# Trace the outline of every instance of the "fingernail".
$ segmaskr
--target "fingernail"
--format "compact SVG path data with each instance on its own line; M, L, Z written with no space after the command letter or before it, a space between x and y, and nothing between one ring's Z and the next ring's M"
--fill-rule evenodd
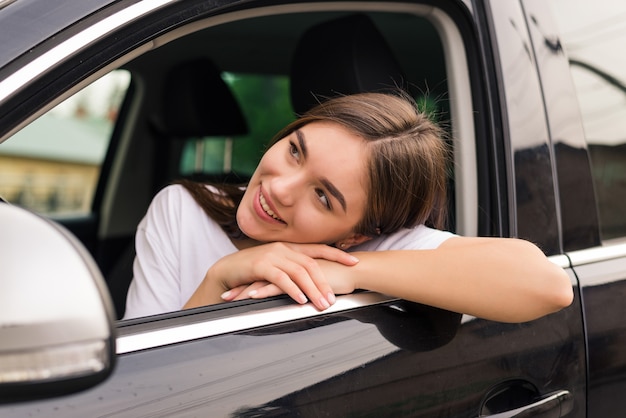
M249 297L253 297L258 293L257 290L253 290L249 292L248 295Z
M303 304L307 303L308 300L305 295L301 293L298 297L298 299L297 299L299 303Z
M327 295L327 299L328 301L331 305L335 303L336 302L336 298L334 294L335 293L329 292Z
M231 293L230 291L225 291L227 292L222 293L220 297L223 299L225 299L229 298L229 297Z
M322 309L326 309L331 306L330 305L326 298L322 297L319 299L320 305L324 308Z
M352 261L355 263L358 263L359 261L359 259L358 258L354 256L350 256Z

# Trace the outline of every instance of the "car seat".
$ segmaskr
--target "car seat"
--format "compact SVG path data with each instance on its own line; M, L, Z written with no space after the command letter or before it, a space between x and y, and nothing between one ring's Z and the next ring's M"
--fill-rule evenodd
M200 58L174 66L165 77L162 96L162 116L156 119L153 128L159 142L157 146L158 154L157 168L170 167L166 174L160 173L156 174L157 188L174 177L183 177L179 171L179 157L183 145L190 140L202 140L210 138L233 140L248 133L248 127L240 107L227 84L222 80L220 71L208 58ZM184 176L199 181L226 182L245 182L248 177L229 171L208 173L198 169L190 175Z
M338 95L345 95L366 92L394 92L399 88L407 90L406 79L388 44L369 17L363 14L353 14L316 25L308 29L299 39L292 59L291 72L291 100L294 111L298 114L302 114L322 100Z

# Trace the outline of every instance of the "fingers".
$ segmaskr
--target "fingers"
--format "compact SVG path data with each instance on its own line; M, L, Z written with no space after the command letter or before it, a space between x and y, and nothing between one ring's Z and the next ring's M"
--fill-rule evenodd
M220 296L224 300L229 301L250 298L263 298L285 293L302 305L310 300L318 309L323 310L335 303L335 295L332 288L319 264L319 261L334 262L338 265L352 266L359 260L341 250L325 245L313 244L271 243L240 251L237 255L230 256L233 262L223 262L220 277L227 277L222 282L224 286L231 289Z
M240 300L240 295L245 295L246 293L245 292L249 285L242 285L231 289L221 294L220 297L225 301L227 301ZM244 298L242 297L241 297L242 300Z
M248 293L248 296L255 299L260 299L280 295L284 293L280 288L272 284L267 283L266 285L253 290Z
M296 251L315 259L323 259L336 262L350 266L355 265L359 260L354 256L344 251L327 245L317 244L285 244Z
M294 260L282 260L279 268L272 262L267 263L259 274L263 278L249 284L237 286L222 294L221 298L226 301L244 300L250 298L259 299L278 295L286 293L297 302L301 304L307 303L309 299L320 310L326 309L335 302L335 296L330 287L327 283L315 260L307 260L307 256L300 259ZM307 265L306 269L303 264Z
M323 310L334 304L336 300L335 295L331 286L328 282L316 259L322 259L335 262L349 266L352 266L359 262L357 258L341 250L326 245L312 244L283 244L294 250L291 259L294 263L291 270L283 270L287 273L288 277L282 280L289 279L297 285L318 309ZM293 297L295 290L291 291L284 286L291 286L285 280L284 285L274 282L278 285L288 294ZM297 301L301 303L299 299L293 298Z
M286 293L277 286L266 281L258 281L248 285L242 285L223 293L221 296L224 301L233 301L251 299L251 298L258 299L266 298L280 295Z
M295 253L290 261L294 262L288 268L284 270L284 274L278 274L278 281L272 281L297 301L303 303L302 295L298 294L297 290L303 292L308 298L318 309L323 310L331 306L335 301L335 295L324 274L320 268L316 260L306 255L299 253ZM291 289L292 283L296 288ZM293 296L297 294L298 300Z

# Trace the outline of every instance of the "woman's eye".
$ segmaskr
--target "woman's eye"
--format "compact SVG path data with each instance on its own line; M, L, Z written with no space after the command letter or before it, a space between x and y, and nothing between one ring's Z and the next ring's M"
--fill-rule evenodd
M297 159L299 159L299 151L295 144L292 142L290 142L290 147L289 151L292 156Z
M316 189L316 192L318 197L320 201L327 209L331 209L330 201L329 200L324 191L320 189Z

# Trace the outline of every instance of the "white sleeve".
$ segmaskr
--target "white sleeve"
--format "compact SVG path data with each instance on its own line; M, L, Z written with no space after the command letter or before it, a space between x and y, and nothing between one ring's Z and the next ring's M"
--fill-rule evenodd
M157 314L181 309L180 290L180 277L179 268L181 204L180 193L184 193L181 187L170 187L165 188L157 194L151 203L147 213L138 226L135 239L136 255L133 266L133 272L134 276L129 288L124 319Z
M391 234L375 238L360 245L350 249L350 251L373 251L396 250L418 250L435 249L441 244L449 238L455 236L453 233L430 228L423 225L419 225L409 229L403 229Z

